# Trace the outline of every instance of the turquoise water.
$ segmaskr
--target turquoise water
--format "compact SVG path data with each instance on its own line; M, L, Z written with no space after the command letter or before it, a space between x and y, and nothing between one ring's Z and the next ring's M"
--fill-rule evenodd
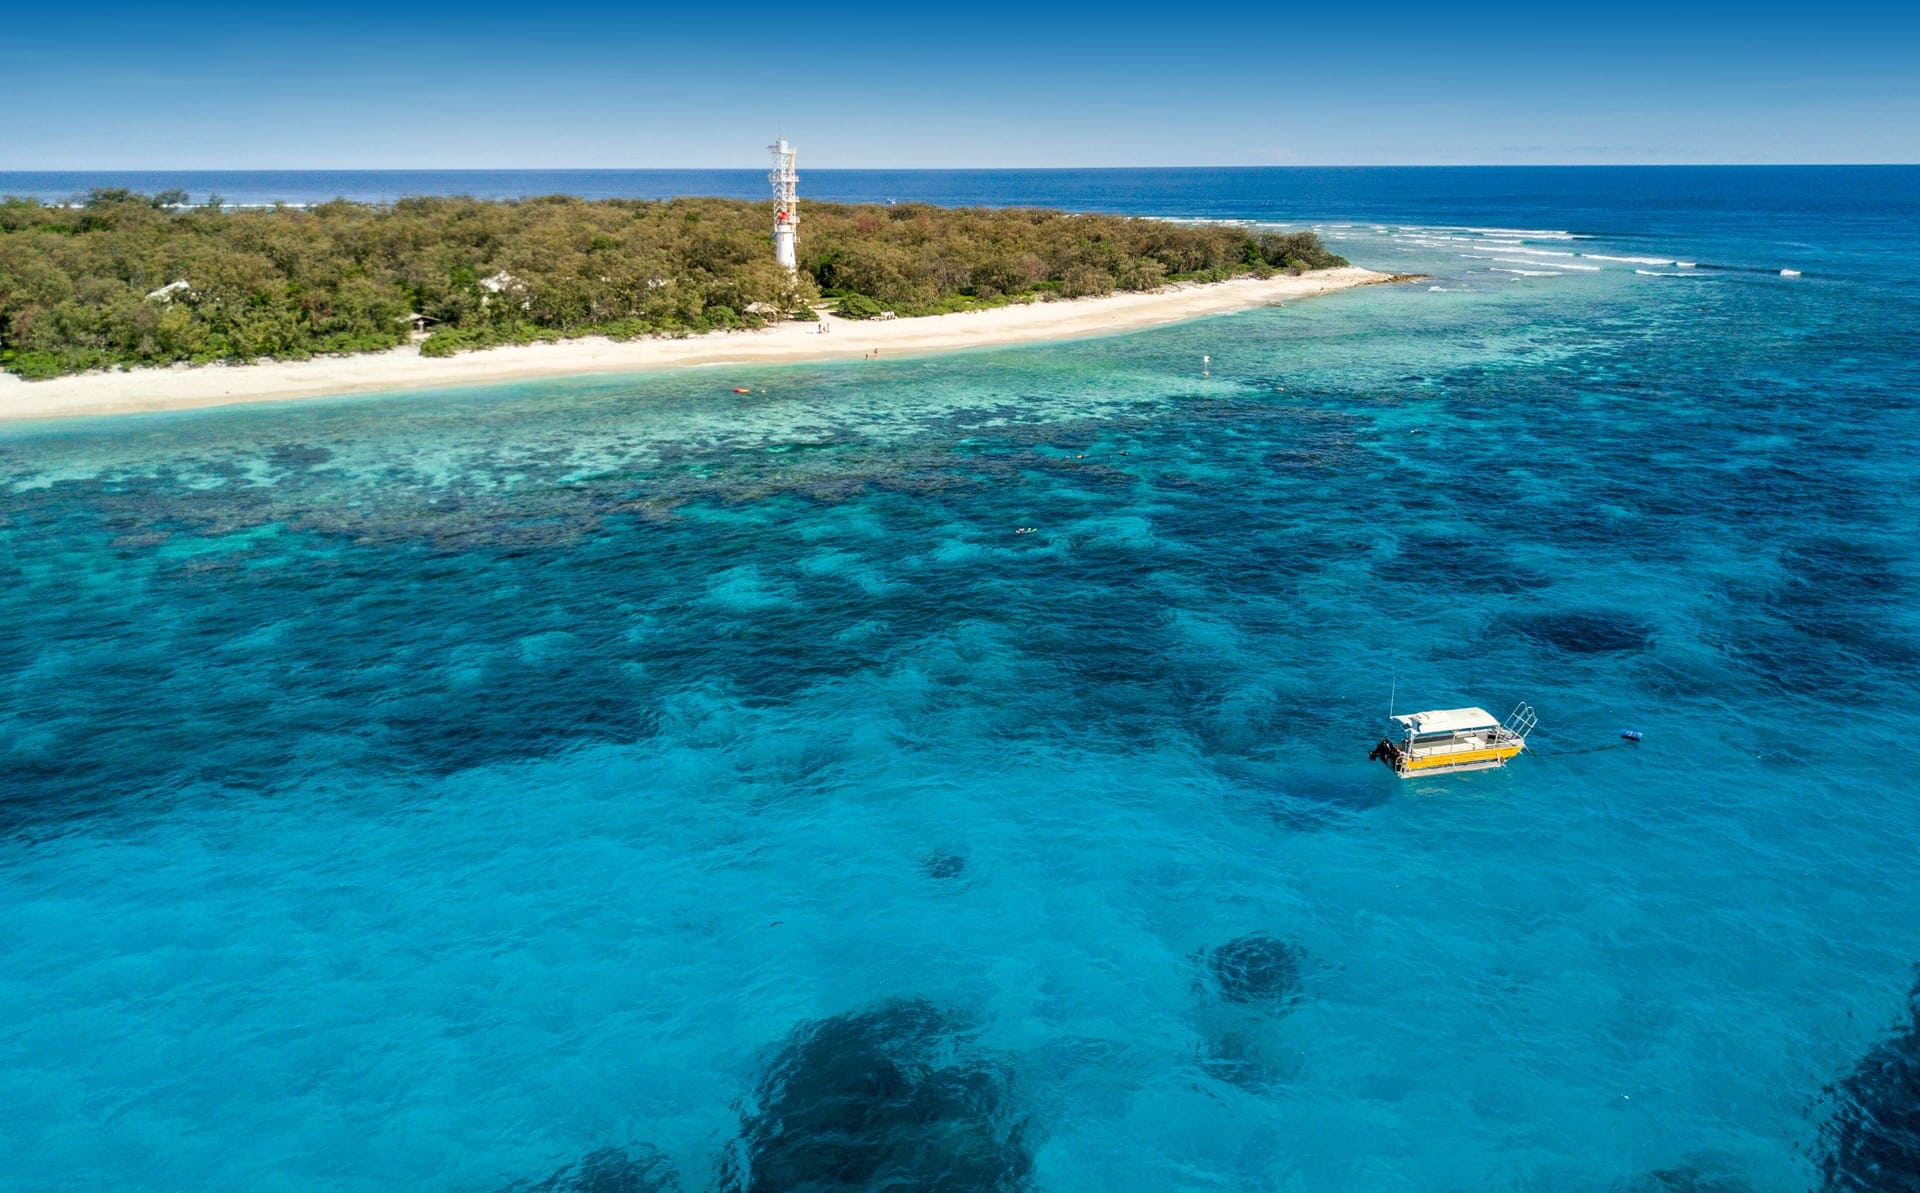
M903 1174L908 1188L1411 1190L1805 1189L1821 1182L1828 1087L1893 1032L1920 954L1915 792L1920 367L1911 190L1865 200L1836 233L1768 212L1598 221L1322 225L1359 264L1430 271L1432 280L1094 341L910 360L564 382L15 428L0 437L0 1145L11 1189L475 1189L539 1181L605 1148L631 1148L625 1187L870 1188ZM1366 759L1391 695L1401 708L1533 702L1537 752L1502 772L1402 783ZM1835 1187L1906 1187L1856 1170Z

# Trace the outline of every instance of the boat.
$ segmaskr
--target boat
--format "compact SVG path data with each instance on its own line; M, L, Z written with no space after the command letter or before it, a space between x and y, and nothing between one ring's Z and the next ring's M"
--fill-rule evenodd
M1503 722L1483 708L1475 707L1434 710L1388 717L1393 727L1368 757L1385 763L1401 778L1502 768L1526 749L1526 740L1538 721L1532 706L1521 701Z

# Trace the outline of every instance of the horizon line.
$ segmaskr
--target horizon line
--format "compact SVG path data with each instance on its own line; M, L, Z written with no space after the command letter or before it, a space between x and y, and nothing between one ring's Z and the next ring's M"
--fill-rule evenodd
M1827 161L1755 162L1674 161L1670 162L1558 162L1250 163L1098 165L850 166L813 166L808 173L909 171L919 173L1187 170L1410 169L1680 169L1859 168L1920 168L1920 161ZM475 166L124 166L0 167L0 174L185 173L215 174L355 172L359 173L644 172L764 172L764 167L736 165L714 166L684 165L658 166L529 166L507 165Z

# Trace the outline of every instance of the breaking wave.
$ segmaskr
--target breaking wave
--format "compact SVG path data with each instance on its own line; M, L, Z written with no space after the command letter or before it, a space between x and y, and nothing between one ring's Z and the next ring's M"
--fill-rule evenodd
M1588 239L1592 237L1565 230L1521 229L1511 228L1471 226L1443 226L1435 230L1448 231L1466 231L1488 236L1514 237L1526 239L1565 240Z
M1530 266L1549 266L1556 270L1571 270L1583 272L1600 272L1602 267L1559 261L1537 261L1521 259L1497 258L1491 258L1504 264Z

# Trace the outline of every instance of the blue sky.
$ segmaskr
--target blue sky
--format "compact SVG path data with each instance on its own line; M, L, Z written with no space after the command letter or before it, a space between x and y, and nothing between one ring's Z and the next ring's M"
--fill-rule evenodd
M0 169L694 167L754 165L776 125L801 146L803 167L950 167L1070 165L1920 161L1920 5L1579 6L1230 5L1064 11L1039 5L677 5L675 15L582 3L543 9L391 4L366 12L315 5L128 5L112 0L82 9L8 17L4 62L9 118L0 139ZM767 13L791 13L783 36Z

